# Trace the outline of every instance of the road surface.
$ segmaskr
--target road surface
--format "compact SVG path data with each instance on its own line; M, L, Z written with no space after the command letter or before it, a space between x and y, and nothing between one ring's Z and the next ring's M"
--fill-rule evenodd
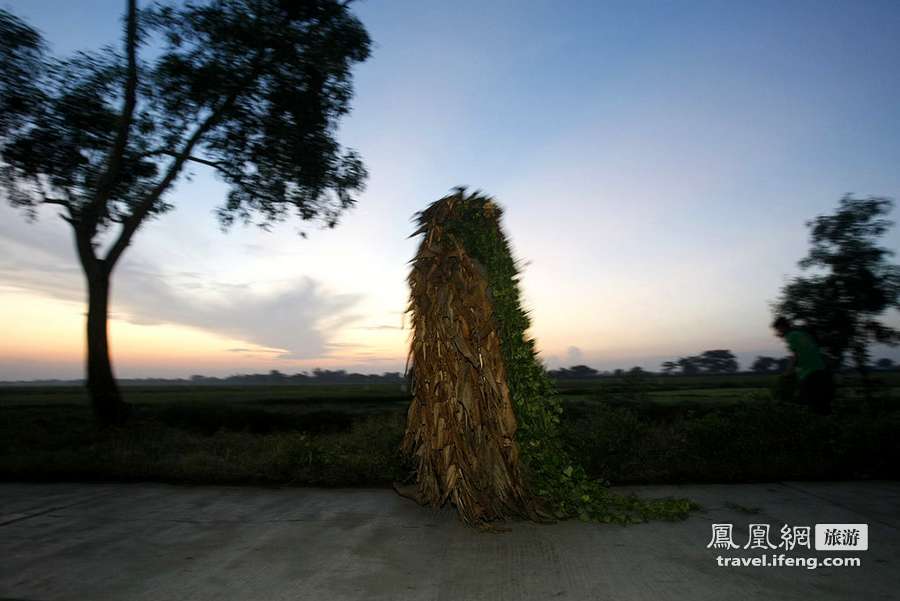
M685 522L621 526L565 522L548 526L515 521L505 534L483 533L461 525L452 510L423 509L389 490L222 487L191 487L160 484L0 483L0 599L39 601L72 600L308 600L325 601L358 600L525 601L532 600L741 600L746 599L883 600L900 598L900 482L784 483L739 485L648 486L631 488L646 496L686 495L704 506ZM746 545L750 523L770 524L770 543L779 544L781 526L813 526L817 523L868 523L869 548L865 551L774 550L788 557L859 557L861 567L721 567L715 557L756 557L764 551L745 549L726 551L709 549L713 524L732 524L734 544Z

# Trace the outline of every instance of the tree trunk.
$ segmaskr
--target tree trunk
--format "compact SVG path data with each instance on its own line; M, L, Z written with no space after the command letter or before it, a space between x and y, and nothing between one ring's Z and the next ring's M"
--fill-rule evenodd
M864 400L868 403L873 400L872 387L872 383L869 374L868 364L870 356L865 344L853 347L853 355L854 361L857 371L861 377L863 394Z
M109 352L108 337L108 309L110 286L110 271L99 267L86 273L88 289L87 344L87 386L96 420L103 425L118 425L124 423L129 413L129 408L122 400L112 369Z

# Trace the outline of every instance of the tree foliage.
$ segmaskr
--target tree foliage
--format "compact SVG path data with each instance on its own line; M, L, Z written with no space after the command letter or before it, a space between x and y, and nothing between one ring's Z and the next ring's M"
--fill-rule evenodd
M699 357L695 356L690 356L688 357L681 357L676 362L681 374L686 375L695 375L701 372Z
M338 119L348 112L352 94L351 67L369 56L369 39L364 28L342 3L331 1L284 2L274 1L225 0L202 4L158 5L126 17L126 51L122 53L109 48L60 60L46 58L39 34L11 14L1 13L3 69L0 73L0 104L3 108L2 132L3 189L14 204L31 207L41 203L61 205L72 223L93 233L115 224L121 225L110 259L146 217L170 209L164 197L189 163L210 168L230 186L228 197L218 214L225 223L258 215L265 221L279 220L293 213L302 219L321 218L331 226L362 187L366 172L356 152L341 149L334 136ZM163 51L150 61L140 60L139 48L150 39L162 40Z
M735 356L730 350L724 349L705 350L699 355L693 355L685 357L681 357L674 361L667 361L662 364L663 373L670 374L677 370L683 375L697 375L702 373L711 374L720 374L737 373L739 365Z
M594 378L600 375L599 371L586 365L574 365L568 368L561 368L549 371L548 375L553 378L560 379L587 379Z
M752 365L751 366L751 371L758 373L777 373L786 371L790 363L790 357L786 357L776 358L768 356L757 356Z
M292 215L334 226L341 212L353 205L367 174L356 152L343 149L335 139L338 120L350 110L352 66L368 58L370 41L363 25L349 12L348 3L334 0L230 0L159 4L140 11L136 0L126 0L122 52L109 47L63 59L49 58L38 32L10 13L0 10L0 194L35 216L38 205L60 206L62 218L72 226L79 260L88 282L88 387L100 421L121 421L126 414L112 371L106 334L111 272L143 222L172 208L166 196L190 166L212 170L230 189L217 214L225 226L237 219L267 225ZM161 51L144 60L140 51L152 41Z
M704 351L700 356L698 361L701 368L705 373L716 374L721 374L736 373L739 366L736 357L730 350L722 349Z
M842 198L834 214L820 216L809 222L811 246L808 255L798 263L803 270L812 270L809 275L796 277L783 287L780 297L774 305L774 312L804 325L815 336L834 368L840 369L849 353L857 369L864 370L869 362L869 347L874 342L892 345L900 344L900 331L886 325L880 318L887 310L900 308L900 266L889 262L895 252L880 245L879 240L894 224L885 217L894 206L891 200L879 197L855 198L849 195Z
M661 364L662 373L666 375L670 375L675 372L678 368L678 364L673 361L666 361Z
M893 359L889 358L879 358L875 363L875 367L880 370L889 371L895 369L896 365Z

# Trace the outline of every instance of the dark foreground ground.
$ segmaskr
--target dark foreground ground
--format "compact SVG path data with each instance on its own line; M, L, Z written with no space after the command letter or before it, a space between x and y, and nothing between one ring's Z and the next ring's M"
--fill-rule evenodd
M413 467L399 452L410 396L399 384L236 386L140 386L123 388L134 413L125 428L99 429L95 423L83 388L59 386L0 387L0 481L127 481L219 485L363 486L380 487L405 478ZM900 374L881 374L865 388L849 377L843 378L831 417L820 417L795 404L778 400L778 377L745 375L712 376L620 377L556 383L564 408L560 433L571 457L593 477L615 484L739 483L802 480L900 479Z
M0 599L39 601L64 600L366 600L606 600L729 599L894 600L900 587L900 482L870 481L723 485L648 486L631 488L646 496L686 496L704 507L684 522L620 526L565 522L552 525L513 523L509 532L491 535L463 527L450 509L433 513L382 489L290 489L152 484L0 484ZM712 523L733 523L735 543L746 543L749 523L770 523L775 544L782 524L869 523L869 550L857 552L786 551L787 557L860 557L861 567L718 567L714 557L725 552L709 550ZM763 551L731 550L729 557L755 557Z

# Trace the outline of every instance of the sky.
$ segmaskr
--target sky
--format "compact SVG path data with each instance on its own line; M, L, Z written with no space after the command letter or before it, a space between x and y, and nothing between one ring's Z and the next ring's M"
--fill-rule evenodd
M462 184L489 194L505 209L504 226L523 269L521 284L541 358L548 367L585 363L604 370L634 365L657 370L661 361L727 347L747 366L754 356L786 353L769 328L770 306L808 248L807 220L832 212L844 194L900 197L900 4L894 1L792 2L492 1L368 0L352 4L374 41L371 59L356 68L353 111L342 123L338 139L361 153L370 172L367 190L334 230L291 221L266 231L250 226L221 231L213 213L228 189L210 173L198 168L191 181L181 180L168 198L177 208L141 228L114 273L110 329L114 368L119 377L173 377L329 368L374 373L403 370L410 333L404 318L408 293L405 280L417 241L411 238L413 214ZM52 210L42 211L35 222L2 203L0 223L0 380L80 377L83 372L85 291L69 229ZM2 6L40 29L57 55L118 43L124 0L0 0ZM900 230L893 228L883 244L900 250ZM900 359L898 349L877 349L875 355Z

